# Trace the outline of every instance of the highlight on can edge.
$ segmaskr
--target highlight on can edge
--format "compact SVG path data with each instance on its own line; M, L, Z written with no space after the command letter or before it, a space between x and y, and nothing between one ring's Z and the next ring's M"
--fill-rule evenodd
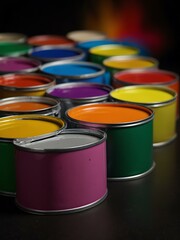
M66 115L67 125L71 128L75 127L80 128L82 127L92 129L100 129L106 132L107 136L107 172L108 180L129 180L139 178L144 176L151 172L154 168L155 164L153 160L153 123L154 113L152 109L136 104L128 104L113 102L108 102L106 103L92 103L74 107L67 110Z
M11 74L5 74L0 76L0 97L2 98L20 96L43 96L48 88L56 84L56 79L52 76L47 75L40 73L13 73Z
M153 131L153 145L155 147L164 145L174 140L177 136L176 129L176 123L177 97L177 93L173 90L169 88L161 86L149 85L135 85L131 86L126 86L114 89L110 93L110 97L112 101L114 101L138 104L151 108L154 112Z

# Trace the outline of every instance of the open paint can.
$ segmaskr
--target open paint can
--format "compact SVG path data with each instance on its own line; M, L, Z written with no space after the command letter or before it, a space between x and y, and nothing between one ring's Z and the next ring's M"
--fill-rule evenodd
M3 32L5 33L0 33L0 42L18 42L16 43L26 42L27 38L27 36L26 35L22 33L10 32Z
M19 96L15 97L12 97L0 99L0 117L23 114L42 114L48 116L60 117L60 112L61 108L60 101L57 100L49 97L41 96Z
M40 71L45 74L48 74L53 76L56 78L56 82L57 84L61 83L72 82L76 82L80 81L91 82L104 83L105 79L105 68L99 64L91 63L92 62L78 61L56 61L54 62L47 63L43 64L40 68Z
M111 78L111 86L112 84L112 80L115 73L123 70L138 69L157 69L159 65L159 61L156 59L149 56L143 56L137 55L139 56L115 56L107 58L103 61L103 65L110 74Z
M20 96L43 96L48 88L56 84L56 80L54 77L47 75L39 73L13 73L11 74L5 74L0 76L0 97L2 98Z
M106 132L107 136L107 175L109 180L128 180L142 177L151 172L154 167L153 156L153 120L154 114L152 110L146 107L140 105L110 102L106 103L96 103L86 104L72 108L66 111L67 121L70 127L81 127L93 129L100 129Z
M79 42L85 41L96 40L105 39L107 37L105 33L99 31L91 30L73 30L75 31L71 31L66 34L66 37L78 43Z
M124 102L129 103L140 104L150 108L154 111L153 132L153 146L160 146L168 143L175 139L176 135L176 125L177 93L173 90L169 88L161 86L143 85L135 85L133 86L126 86L112 90L110 93L110 98L114 101Z
M66 129L59 134L51 137L37 140L33 139L29 139L28 141L22 139L14 141L15 148L16 164L17 185L16 202L19 207L25 211L38 214L48 214L67 213L81 211L95 206L103 201L107 195L106 140L106 135L103 131L99 131L80 129Z
M15 158L15 152L13 142L14 139L19 138L49 137L52 135L57 134L61 131L66 127L66 122L62 119L51 116L47 116L32 114L30 115L23 115L9 116L0 118L0 194L10 196L15 196L16 192L16 181Z
M14 56L16 57L25 55L29 52L28 51L33 47L25 42L4 42L0 41L0 56Z
M104 60L110 57L117 56L126 56L137 55L141 52L140 51L137 47L127 46L129 45L123 45L119 43L120 44L110 44L102 45L90 48L89 51L89 57L90 61L95 63L102 64Z
M73 47L75 46L75 42L72 40L67 38L67 37L60 35L49 34L47 35L39 35L31 36L27 38L27 43L31 45L36 47L37 46L68 46Z
M123 86L134 85L158 85L167 87L176 91L177 95L177 99L178 98L179 92L179 75L176 73L171 71L160 69L156 68L158 69L133 69L125 70L118 72L113 75L112 84L113 88L118 88ZM179 114L179 100L177 100L177 117Z
M86 56L85 52L81 49L73 47L57 46L42 46L38 47L35 47L31 49L28 53L29 56L38 60L45 63L45 62L60 61L78 61L85 60Z
M41 62L32 58L28 57L0 57L0 73L1 75L6 74L13 73L26 72L24 73L34 72L38 72L41 64Z
M59 99L61 103L61 116L65 116L65 113L69 108L84 104L90 103L101 102L105 102L109 100L109 94L112 90L113 88L109 85L98 83L93 83L79 82L75 83L73 82L71 83L65 83L57 84L54 86L48 89L47 90L45 95L48 96Z

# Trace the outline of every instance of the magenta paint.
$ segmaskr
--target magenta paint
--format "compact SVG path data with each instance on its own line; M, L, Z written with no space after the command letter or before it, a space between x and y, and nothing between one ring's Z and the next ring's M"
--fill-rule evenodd
M96 102L104 102L109 100L109 93L113 90L112 86L106 84L96 83L78 82L70 83L72 82L68 83L64 83L58 84L47 89L45 95L52 97L58 98L60 100L61 104L61 116L65 117L65 114L66 110L72 107L84 104Z
M107 195L107 182L106 149L106 134L102 131L79 129L66 129L59 134L49 138L43 139L24 141L21 139L17 139L14 141L15 151L17 183L16 200L17 205L23 210L31 213L46 214L73 212L87 209L101 203Z
M41 62L37 60L27 57L1 57L0 60L0 73L5 74L3 73L7 73L22 72L20 71L27 72L34 72L38 70L41 64Z

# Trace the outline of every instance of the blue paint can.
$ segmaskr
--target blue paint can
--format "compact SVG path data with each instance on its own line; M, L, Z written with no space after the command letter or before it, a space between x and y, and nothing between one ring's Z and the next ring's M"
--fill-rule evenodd
M97 83L104 83L106 79L105 78L105 69L102 65L85 61L53 61L55 62L46 63L41 65L40 70L42 73L51 75L55 77L56 79L56 84L70 82L79 82L81 81Z
M75 61L81 61L86 60L86 56L85 52L81 49L76 48L72 47L54 46L39 46L41 47L36 47L31 49L28 53L29 56L33 58L37 59L44 63L49 62L61 60Z

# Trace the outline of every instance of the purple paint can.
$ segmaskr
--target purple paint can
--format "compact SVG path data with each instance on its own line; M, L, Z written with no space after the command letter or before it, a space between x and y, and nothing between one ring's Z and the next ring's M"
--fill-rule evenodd
M109 94L113 89L113 87L109 85L98 83L93 83L80 82L76 83L64 83L55 85L47 89L45 95L56 98L61 102L61 116L65 116L65 113L69 108L84 104L90 103L101 102L105 102L109 100Z
M26 57L1 57L0 60L0 74L12 73L21 72L36 72L39 70L41 63L41 62L32 58Z
M21 209L27 212L39 214L51 214L77 212L95 206L103 201L107 195L107 183L106 150L106 136L105 132L101 131L81 129L66 129L59 134L48 138L40 139L19 139L14 140L16 165L17 186L16 197L16 203Z

